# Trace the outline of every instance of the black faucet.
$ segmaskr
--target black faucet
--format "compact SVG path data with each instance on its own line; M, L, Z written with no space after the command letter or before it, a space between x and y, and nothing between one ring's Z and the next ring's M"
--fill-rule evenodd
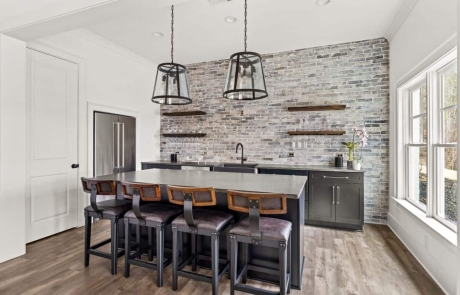
M244 164L244 148L242 143L238 143L236 147L236 153L238 153L238 150L241 145L241 164Z

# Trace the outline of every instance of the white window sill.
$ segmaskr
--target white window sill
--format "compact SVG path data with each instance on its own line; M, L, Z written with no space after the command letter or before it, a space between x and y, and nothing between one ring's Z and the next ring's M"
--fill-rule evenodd
M408 211L416 217L428 227L430 228L439 235L456 247L457 245L457 233L453 231L435 219L426 216L424 212L412 204L408 201L403 199L398 199L393 197L393 200L403 208Z

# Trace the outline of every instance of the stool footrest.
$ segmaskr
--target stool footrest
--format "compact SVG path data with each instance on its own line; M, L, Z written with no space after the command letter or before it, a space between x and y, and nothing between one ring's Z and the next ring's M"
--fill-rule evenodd
M257 266L248 264L247 266L247 270L255 271L270 274L275 275L279 275L279 271L278 269L274 269L270 268Z
M130 264L148 268L150 269L157 270L157 264L155 263L139 260L136 259L140 257L144 254L145 247L144 249L139 250L129 255L128 256L128 263ZM165 268L171 264L172 262L172 257L168 257L163 260L163 268ZM153 257L157 258L156 254Z
M199 274L192 272L182 270L192 259L194 257L189 257L189 258L180 265L179 264L178 271L178 275L190 278L191 279L196 279L205 282L211 283L212 281L212 277ZM226 273L229 268L231 262L227 262L224 266L218 273L218 280ZM202 280L203 276L207 280Z
M93 249L89 249L88 251L88 255L89 254L97 256L108 259L111 259L111 254L109 253L98 250ZM119 258L125 254L125 252L126 251L122 250L117 253L117 258Z
M111 242L111 241L110 237L109 239L102 241L90 247L90 249L94 250L107 244Z
M211 277L195 273L182 270L178 270L177 272L179 276L187 277L187 278L195 280L202 281L208 283L212 283L212 279Z
M147 268L154 270L158 270L158 266L157 264L145 261L133 259L128 259L128 263L132 265L134 265ZM172 260L171 259L167 259L164 261L164 265L163 268L165 268L171 264L172 262Z
M197 254L195 256L196 259L200 259L208 261L212 261L212 257L207 255ZM223 264L228 262L227 259L220 258L218 262Z

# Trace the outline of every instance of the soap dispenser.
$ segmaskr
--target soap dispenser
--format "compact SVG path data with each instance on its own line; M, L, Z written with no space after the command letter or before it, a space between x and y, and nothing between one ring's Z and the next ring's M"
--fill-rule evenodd
M343 154L338 154L336 158L335 156L335 167L337 167L342 168L343 166Z

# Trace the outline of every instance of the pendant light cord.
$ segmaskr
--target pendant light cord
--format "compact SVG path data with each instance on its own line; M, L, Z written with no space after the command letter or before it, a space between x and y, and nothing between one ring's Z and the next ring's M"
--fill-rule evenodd
M171 8L171 63L174 63L174 56L173 58L174 50L174 5L172 5Z
M245 13L244 18L245 16L244 26L245 24L244 33L244 50L246 53L247 45L247 0L245 0Z

